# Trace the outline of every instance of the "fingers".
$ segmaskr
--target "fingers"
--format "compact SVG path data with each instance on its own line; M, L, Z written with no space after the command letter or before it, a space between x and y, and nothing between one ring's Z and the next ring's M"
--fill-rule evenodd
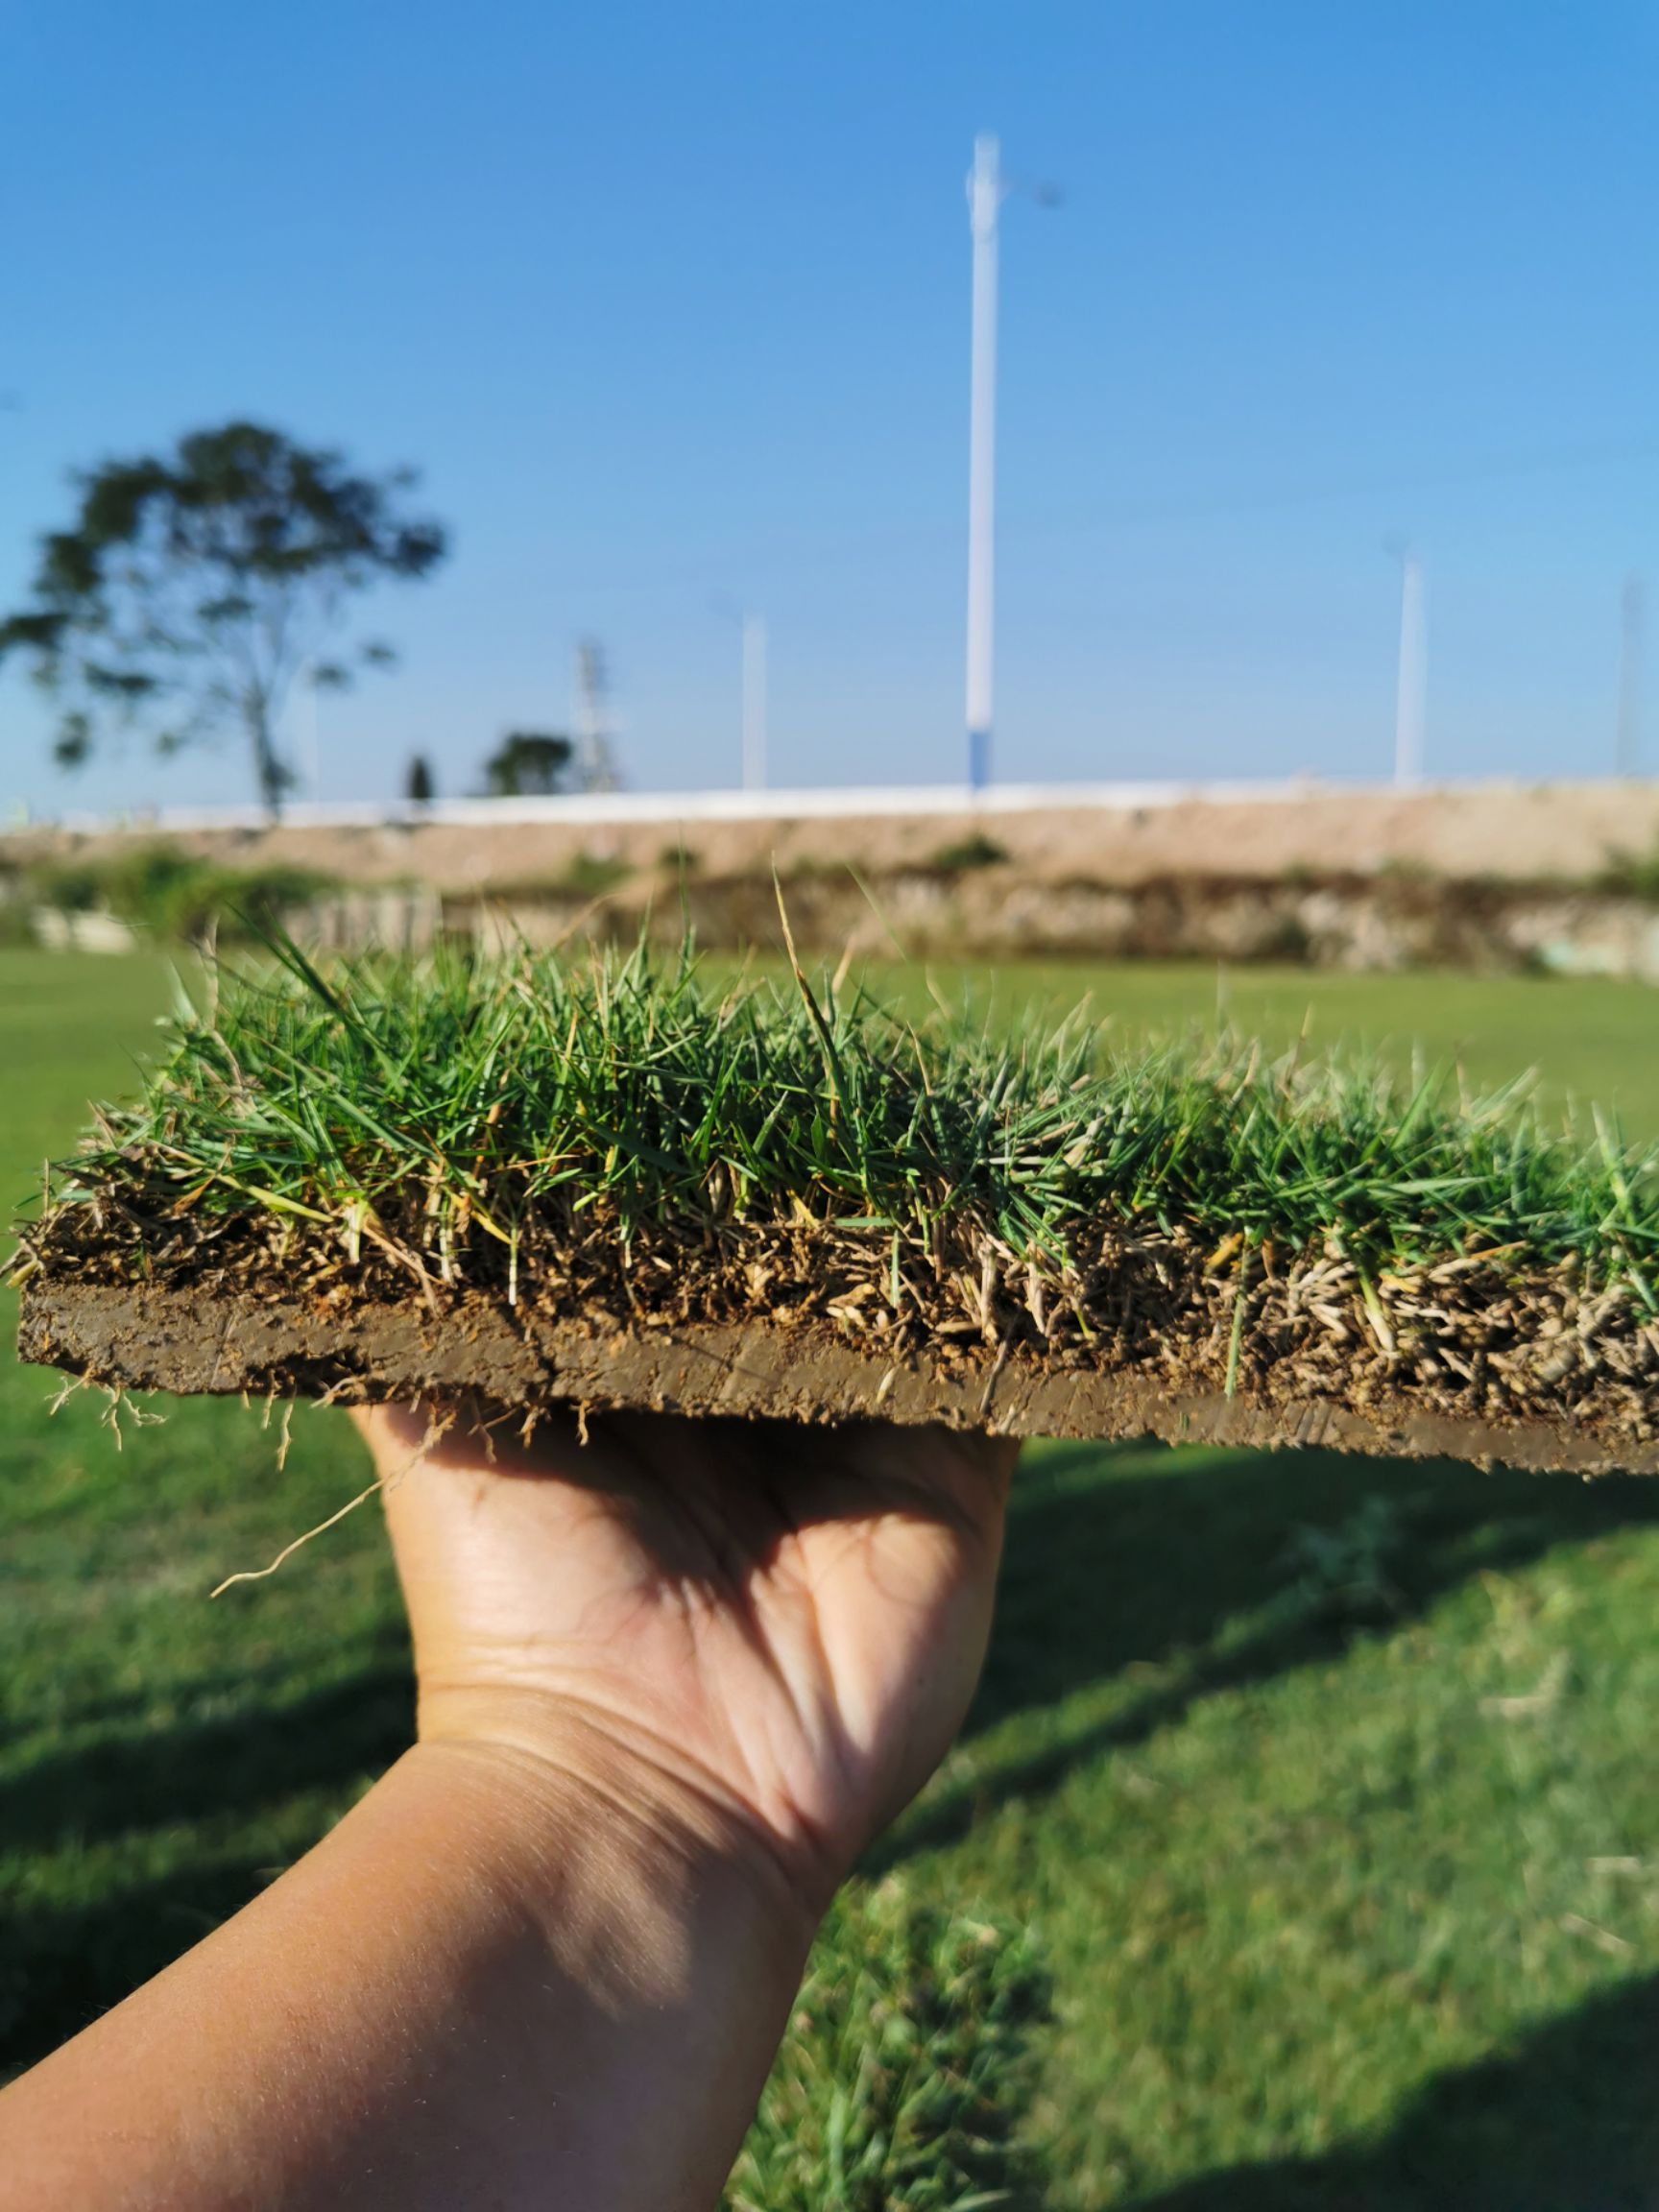
M704 1465L765 1458L781 1473L794 1465L821 1472L828 1468L954 1489L965 1482L1005 1500L1021 1447L1018 1439L935 1427L909 1428L878 1421L826 1427L747 1418L687 1418L669 1413L621 1412L587 1417L568 1406L553 1405L525 1420L517 1414L489 1417L475 1407L420 1402L409 1405L381 1404L349 1408L349 1417L384 1472L413 1455L439 1465L489 1466L504 1472L584 1472L575 1455L606 1459L605 1445L624 1444L629 1456L661 1456L663 1447L676 1445L686 1459Z
M824 1523L897 1518L937 1525L994 1558L1019 1450L1018 1441L973 1432L872 1423L829 1427L742 1419L690 1419L663 1413L625 1412L585 1417L565 1406L548 1407L528 1434L517 1416L486 1420L475 1407L419 1405L354 1409L352 1418L372 1450L395 1527L410 1514L438 1506L431 1479L467 1478L477 1502L529 1478L549 1480L564 1493L582 1492L627 1519L639 1540L672 1551L687 1528L747 1539Z
M409 1405L381 1405L352 1408L349 1417L368 1444L383 1480L415 1464L514 1474L561 1471L580 1447L579 1417L566 1407L555 1407L536 1415L529 1438L525 1418L520 1414L488 1416L475 1406L421 1402Z

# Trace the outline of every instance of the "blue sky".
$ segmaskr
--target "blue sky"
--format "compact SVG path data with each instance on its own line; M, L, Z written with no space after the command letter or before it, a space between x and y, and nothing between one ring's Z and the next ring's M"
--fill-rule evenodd
M1620 4L1199 4L612 5L576 11L504 1L4 2L0 10L0 591L13 605L72 467L237 413L268 419L373 466L414 461L457 549L437 582L376 602L368 622L401 647L401 668L324 708L325 796L389 793L415 748L459 791L504 727L566 725L572 642L590 630L608 646L631 780L647 786L733 781L738 729L737 604L769 619L773 768L780 782L947 779L960 774L969 249L962 183L975 130L997 129L1009 169L1063 185L1058 210L1012 202L1003 228L998 769L1019 778L1386 771L1399 589L1389 539L1409 532L1429 576L1429 765L1451 774L1599 772L1612 764L1620 588L1631 569L1659 580L1659 10ZM0 677L0 806L213 800L249 792L236 746L160 766L132 745L75 784L48 765L43 714L17 671ZM1659 765L1659 638L1655 641L1648 757Z

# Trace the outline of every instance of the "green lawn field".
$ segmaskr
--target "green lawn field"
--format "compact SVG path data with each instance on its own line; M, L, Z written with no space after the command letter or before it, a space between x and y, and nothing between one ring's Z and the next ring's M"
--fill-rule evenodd
M1329 1456L1036 1448L1016 1493L998 1635L964 1743L868 1870L880 1891L1029 1927L1052 1983L1052 2015L1033 2032L1034 2090L1018 2116L1044 2205L1205 2212L1659 2207L1659 1483L1576 1482ZM257 1564L362 1486L359 1452L340 1418L301 1410L285 1472L259 1412L196 1401L115 1434L91 1393L48 1415L53 1379L0 1361L0 2067L24 2064L174 1955L306 1848L408 1740L407 1652L372 1509L351 1516L270 1580L206 1599L226 1572ZM1549 1094L1614 1098L1634 1134L1659 1133L1659 998L1630 986L1446 977L1344 978L1242 972L1221 984L1232 1023L1274 1037L1364 1035L1404 1056L1415 1042L1486 1084L1536 1063ZM0 1193L20 1201L72 1137L87 1095L121 1087L169 990L163 963L0 952ZM1214 1017L1213 972L1033 970L994 979L994 1005L1077 997L1131 1027ZM801 2189L804 2205L946 2204L941 2193L864 2196L827 2169Z

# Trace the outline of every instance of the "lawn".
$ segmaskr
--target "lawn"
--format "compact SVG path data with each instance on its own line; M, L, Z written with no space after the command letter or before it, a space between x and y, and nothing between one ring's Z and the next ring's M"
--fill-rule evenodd
M1051 2207L1659 2207L1659 2106L1650 2082L1659 2014L1659 1484L1565 1481L1334 1459L1050 1447L1032 1451L1016 1499L998 1638L966 1741L870 1869L910 1900L1029 1925L1053 1983L1053 2017L1034 2032L1035 2092L1019 2125ZM284 1475L257 1412L194 1401L116 1440L87 1396L47 1420L48 1377L0 1366L0 2060L22 2064L166 1960L303 1849L397 1751L410 1726L406 1651L373 1520L359 1513L270 1580L206 1602L222 1574L264 1559L361 1484L357 1447L337 1418L301 1412ZM1551 1094L1615 1096L1633 1134L1659 1133L1653 998L1617 985L1244 974L1225 988L1238 1025L1292 1035L1311 1004L1315 1038L1358 1032L1457 1059L1482 1083L1537 1060ZM0 1191L21 1197L92 1093L117 1090L167 991L162 965L0 952ZM1129 1024L1214 1016L1214 975L1143 969L1003 975L996 992L1073 998L1086 983ZM801 2201L867 2202L826 2176ZM891 2202L949 2202L919 2185ZM921 1955L884 1937L874 1960Z

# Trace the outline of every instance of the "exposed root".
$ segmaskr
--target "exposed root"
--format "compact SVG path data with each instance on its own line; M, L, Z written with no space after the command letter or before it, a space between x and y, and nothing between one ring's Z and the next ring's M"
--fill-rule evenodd
M55 1417L71 1398L84 1390L95 1388L103 1391L106 1403L99 1416L100 1424L111 1433L118 1451L123 1448L124 1440L121 1424L124 1416L134 1429L161 1425L165 1419L165 1414L146 1410L135 1402L126 1384L82 1374L66 1375L46 1407L48 1418Z
M96 1386L90 1377L73 1373L64 1378L47 1407L48 1418L55 1417L79 1391Z
M124 1415L134 1429L161 1425L166 1417L160 1413L148 1411L136 1404L123 1384L116 1382L102 1384L108 1402L100 1417L101 1425L108 1429L113 1437L118 1452L125 1447L121 1422Z
M214 1600L233 1585L268 1578L302 1547L339 1524L378 1492L390 1492L423 1461L453 1424L454 1412L429 1413L427 1430L408 1461L390 1476L380 1476L337 1510L289 1543L262 1569L238 1571L225 1577L208 1595ZM277 1463L279 1470L287 1451L289 1419L293 1411L291 1401L286 1407Z
M262 1569L234 1572L220 1582L208 1595L215 1599L233 1585L263 1579L273 1575L302 1547L342 1521L383 1487L383 1478L377 1478L335 1512L289 1543Z

